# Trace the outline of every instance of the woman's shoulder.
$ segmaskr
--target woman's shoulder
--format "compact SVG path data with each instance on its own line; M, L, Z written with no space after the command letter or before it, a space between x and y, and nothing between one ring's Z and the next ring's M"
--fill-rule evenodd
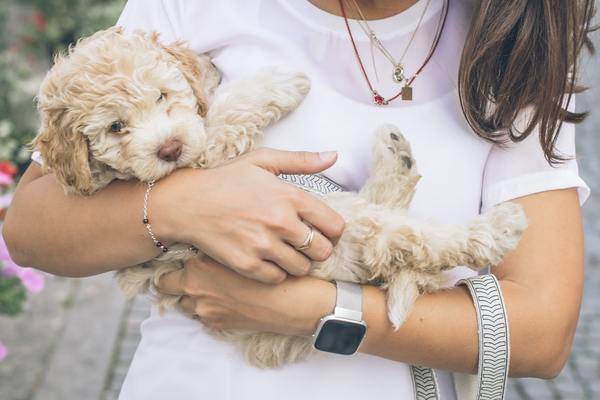
M128 31L139 29L159 32L163 41L168 42L179 40L187 41L196 51L207 51L213 43L217 43L226 35L230 35L243 23L252 21L259 4L259 0L231 0L225 1L203 0L128 0L126 5L117 23Z

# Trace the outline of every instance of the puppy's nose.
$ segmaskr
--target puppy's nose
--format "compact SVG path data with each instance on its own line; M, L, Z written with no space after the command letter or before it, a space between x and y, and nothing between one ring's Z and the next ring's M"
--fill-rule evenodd
M180 156L182 152L182 144L180 140L174 139L170 139L161 146L158 151L158 157L165 161L172 162L177 161Z

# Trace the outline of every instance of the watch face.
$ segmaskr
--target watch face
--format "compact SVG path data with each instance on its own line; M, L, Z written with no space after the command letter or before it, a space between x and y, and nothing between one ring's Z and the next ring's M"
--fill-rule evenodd
M357 350L366 332L366 326L361 323L332 319L324 322L313 346L318 350L340 354L349 355L354 354Z

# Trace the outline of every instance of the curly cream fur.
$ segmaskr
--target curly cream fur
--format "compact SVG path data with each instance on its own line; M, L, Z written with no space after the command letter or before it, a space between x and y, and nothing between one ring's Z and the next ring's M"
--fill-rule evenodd
M83 40L64 57L59 57L41 88L39 98L42 127L33 145L41 151L47 169L52 171L68 192L87 196L116 179L136 178L143 181L158 179L181 167L214 167L255 148L265 127L296 108L309 90L309 80L302 74L264 70L249 78L217 87L220 78L207 57L195 55L178 42L168 47L159 43L156 35L138 32L128 37L114 27ZM359 193L338 193L327 196L324 200L346 219L346 228L331 257L324 262L314 263L311 274L319 278L378 284L387 290L389 318L396 329L402 325L419 293L438 291L443 285L442 272L460 264L476 269L498 264L508 252L515 248L526 225L525 213L517 204L503 204L476 218L466 226L442 226L413 217L407 211L420 177L409 144L394 125L384 125L378 129L374 149L373 173ZM310 339L267 333L232 331L214 331L219 338L239 344L250 362L257 366L270 368L305 359L312 351ZM124 269L117 274L120 285L127 296L149 291L165 273L182 268L183 261L193 255L183 252L187 245L177 244L167 253L140 265ZM156 154L161 144L172 137L184 142L184 152L177 162L161 161ZM155 294L155 300L164 308L176 306L178 297ZM126 121L127 131L121 135L112 134L108 128L115 119ZM161 90L169 93L166 103L156 104Z

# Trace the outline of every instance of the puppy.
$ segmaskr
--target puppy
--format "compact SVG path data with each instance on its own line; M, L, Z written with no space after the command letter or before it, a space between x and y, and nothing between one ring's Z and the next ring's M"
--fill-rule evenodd
M32 146L41 152L45 170L53 172L68 194L89 196L115 179L157 180L182 167L212 168L255 148L265 127L296 108L309 90L309 81L305 75L264 70L249 78L219 87L219 75L206 56L198 56L181 43L162 45L155 34L140 32L125 36L120 28L112 28L82 40L64 56L58 58L42 84L38 98L38 106L41 116L41 129ZM476 269L499 264L505 254L515 248L526 225L525 213L517 204L505 203L474 219L468 226L439 226L410 216L407 210L420 177L409 144L394 125L383 125L376 133L373 173L359 193L342 192L326 196L324 200L346 219L346 229L328 261L314 263L310 274L320 278L379 284L387 290L389 318L396 329L402 325L418 294L437 290L443 286L442 272L460 264ZM260 367L271 368L303 359L312 352L311 339L266 333L231 331L213 332L224 339L238 343L251 363ZM163 274L181 268L184 260L195 255L179 243L166 253L141 265L127 268L118 273L118 281L128 296L148 291ZM163 308L175 305L177 297L156 294L156 300Z

